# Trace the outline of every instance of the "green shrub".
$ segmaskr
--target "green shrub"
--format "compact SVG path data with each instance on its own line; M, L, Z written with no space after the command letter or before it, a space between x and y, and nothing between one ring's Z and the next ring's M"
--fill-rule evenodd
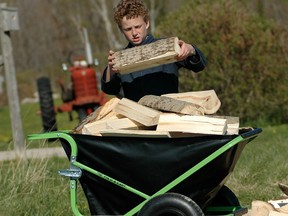
M288 112L287 63L288 45L282 40L288 37L287 31L278 26L273 22L257 15L248 10L244 5L234 0L225 0L213 1L206 0L202 1L191 1L165 19L158 28L157 36L177 36L187 42L197 46L203 51L207 58L208 62L207 68L202 72L196 74L186 70L182 70L180 74L180 91L193 91L214 89L222 103L219 113L223 115L239 116L243 122L255 122L284 123L288 121Z

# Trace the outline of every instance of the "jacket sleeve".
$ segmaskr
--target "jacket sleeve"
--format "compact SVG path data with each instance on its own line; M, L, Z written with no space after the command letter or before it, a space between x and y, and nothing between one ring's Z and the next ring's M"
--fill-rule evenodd
M204 55L201 50L197 48L197 47L193 45L193 48L194 46L196 52L195 55L193 55L188 57L184 60L180 62L178 62L178 65L185 68L193 71L196 72L202 71L206 66L207 65L207 61Z
M116 74L115 74L112 76L110 81L108 82L104 81L106 80L107 67L106 67L103 73L101 80L101 90L107 94L113 95L117 95L120 91L121 87L121 82L120 77Z

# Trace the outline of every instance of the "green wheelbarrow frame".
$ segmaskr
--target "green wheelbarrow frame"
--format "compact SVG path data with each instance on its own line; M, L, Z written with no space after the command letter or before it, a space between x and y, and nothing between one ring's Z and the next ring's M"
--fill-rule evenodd
M185 172L152 195L148 195L126 184L104 174L81 163L77 161L78 149L77 144L74 139L70 136L68 131L55 131L46 133L34 134L28 135L28 140L51 139L60 138L65 140L69 143L71 148L70 163L70 168L66 170L59 170L59 174L70 178L70 202L72 210L75 216L82 216L77 206L77 180L82 176L82 170L84 170L91 173L131 192L145 199L144 201L127 212L124 216L131 216L136 214L144 205L147 201L156 196L163 194L167 192L180 183L186 179L191 175L206 165L229 149L241 142L245 140L249 139L248 143L252 140L262 132L262 128L257 128L239 135L215 151L207 157ZM207 215L217 215L217 212L231 212L224 215L226 216L231 216L242 215L247 212L247 208L243 208L239 206L232 207L231 206L227 207L208 207L206 210Z

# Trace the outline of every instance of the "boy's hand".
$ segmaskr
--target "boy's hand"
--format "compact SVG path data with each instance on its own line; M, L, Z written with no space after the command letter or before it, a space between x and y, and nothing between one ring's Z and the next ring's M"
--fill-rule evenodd
M115 61L114 51L110 50L109 52L108 61L108 66L110 73L118 73L121 71L119 70L118 70L113 67L115 64L114 59Z
M187 58L188 56L195 55L195 53L196 51L192 45L188 44L181 40L179 40L180 52L178 56L177 55L177 60L180 61L181 61Z

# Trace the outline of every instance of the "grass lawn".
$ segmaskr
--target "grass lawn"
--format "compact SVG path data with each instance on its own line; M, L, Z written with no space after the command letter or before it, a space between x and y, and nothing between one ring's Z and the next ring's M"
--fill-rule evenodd
M288 145L288 125L278 125L280 126L268 127L263 128L263 131L257 138L247 145L242 153L234 171L228 182L228 186L231 187L243 205L250 205L252 200L256 199L266 201L270 199L280 198L283 195L278 187L279 182L286 184L288 184L288 177L287 173L288 167L287 159Z
M36 160L0 162L0 184L3 186L0 191L0 216L5 215L72 215L69 202L69 183L68 178L62 177L57 174L58 169L64 169L69 167L69 161L65 158L51 158L43 160ZM288 177L287 173L288 167L287 159L288 139L288 125L281 125L277 126L270 126L262 128L263 132L254 140L247 145L242 153L238 162L226 185L234 192L243 206L250 206L253 200L260 200L265 201L280 198L282 195L277 185L280 182L288 185ZM42 129L40 116L36 115L38 109L36 104L28 104L24 106L22 113L25 134L39 133ZM0 108L1 122L6 123L1 125L0 150L7 150L11 137L10 128L6 128L9 124L8 108ZM58 130L71 129L77 125L78 121L75 114L75 120L69 123L67 113L57 114ZM81 187L79 187L79 208L82 213L89 216L89 210L88 205L82 192ZM26 143L29 147L33 147L48 145L43 142L31 141ZM2 114L6 115L6 118L2 119ZM60 144L56 142L51 145L57 145Z
M41 117L39 114L40 108L38 103L32 103L26 104L21 105L21 109L22 123L24 132L25 140L28 134L41 133L43 130ZM0 151L13 150L14 144L12 141L12 137L13 137L11 128L9 112L9 107L0 107ZM58 130L69 130L74 128L79 122L78 117L76 112L72 112L73 120L74 121L70 121L69 118L68 113L56 113L57 126ZM26 140L25 144L29 148L47 147L47 144L45 143L46 146L42 146L44 142L29 142ZM55 107L61 104L61 100L55 100ZM49 145L57 146L57 143L49 143Z
M0 191L0 215L30 215L73 215L70 207L69 196L69 179L58 175L57 172L60 169L65 169L69 167L68 160L65 158L55 158L57 157L46 160L32 160L22 161L0 162L0 182L3 187ZM78 202L81 207L81 211L87 215L89 214L88 204L87 204L80 186L78 187L79 195L79 200Z

